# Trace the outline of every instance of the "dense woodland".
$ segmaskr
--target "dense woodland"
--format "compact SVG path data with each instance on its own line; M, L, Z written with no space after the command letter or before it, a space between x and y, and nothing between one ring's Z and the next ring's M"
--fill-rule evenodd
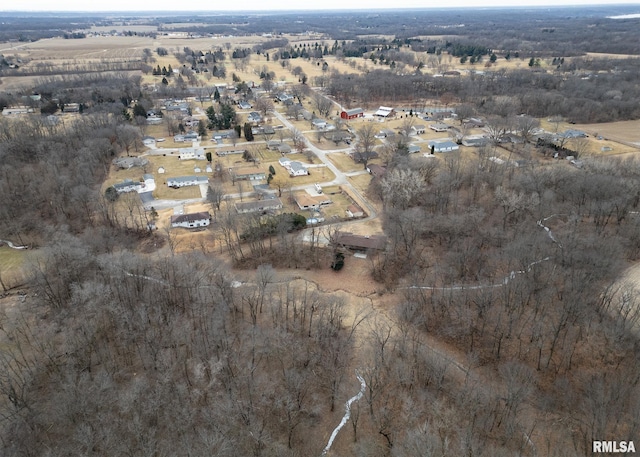
M410 158L402 144L391 144L381 154L387 175L372 180L366 197L379 203L388 247L367 261L378 292L364 298L324 292L318 283L283 276L277 268L328 269L336 247L305 243L291 228L296 216L266 219L238 214L221 204L220 188L210 190L218 248L178 249L171 234L148 232L149 216L137 198L110 200L99 190L114 157L134 151L141 134L138 119L126 110L134 98L143 112L154 104L154 94L144 92L140 78L117 74L41 79L34 88L45 100L86 103L86 111L60 127L32 115L27 122L0 121L0 237L38 248L18 296L0 281L15 303L0 314L0 454L18 456L130 455L171 456L320 456L329 435L342 416L344 401L358 391L357 372L366 382L363 398L352 406L352 415L338 442L341 455L400 457L456 455L498 457L515 455L565 457L589 455L593 439L634 440L640 430L639 306L637 292L619 285L621 272L640 258L640 164L634 159L583 157L581 169L562 161L542 160L544 151L529 143L509 146L523 167L491 162L494 144L478 149L470 161L453 154L432 159ZM363 76L329 74L326 87L337 99L371 99L443 101L465 113L486 115L490 127L524 114L594 121L638 118L638 90L632 61L616 61L616 71L587 77L520 70L488 77L441 78L376 69ZM584 59L574 71L598 72L609 64ZM376 14L375 27L395 18ZM236 278L229 265L247 269ZM2 94L7 105L17 94ZM187 94L187 89L171 88L173 94ZM324 228L329 240L336 230Z

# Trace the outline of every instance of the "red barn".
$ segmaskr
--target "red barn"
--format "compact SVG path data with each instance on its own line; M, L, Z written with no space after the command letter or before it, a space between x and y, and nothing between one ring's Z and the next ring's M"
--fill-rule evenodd
M353 109L347 110L343 110L341 113L341 118L344 119L354 119L360 117L364 117L364 110L361 108L355 108Z

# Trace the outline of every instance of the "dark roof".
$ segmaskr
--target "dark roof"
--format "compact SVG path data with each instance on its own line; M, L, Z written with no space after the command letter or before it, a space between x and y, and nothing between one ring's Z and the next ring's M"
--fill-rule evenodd
M373 175L376 176L381 176L385 174L386 172L386 168L380 165L376 164L369 164L367 167L369 172Z
M175 215L171 217L171 224L177 223L192 222L199 221L205 219L211 219L211 215L207 212L198 212L196 213L192 213L180 215Z
M338 232L336 235L336 243L345 247L353 249L373 249L380 250L384 249L387 239L385 235L367 236L354 235L354 234L348 232Z

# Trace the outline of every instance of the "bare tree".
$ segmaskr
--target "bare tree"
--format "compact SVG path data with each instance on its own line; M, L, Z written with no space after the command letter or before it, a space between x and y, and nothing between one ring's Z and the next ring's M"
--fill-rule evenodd
M294 148L298 153L302 153L306 148L307 142L306 144L306 139L303 134L302 132L295 128L291 131L291 135L293 143Z
M376 140L375 136L376 134L375 127L371 124L366 124L357 130L357 142L354 148L354 157L358 163L362 163L366 170L369 160L375 156L374 147Z
M318 115L326 117L330 114L333 104L331 100L325 96L316 92L313 96L313 100L314 106L318 114Z

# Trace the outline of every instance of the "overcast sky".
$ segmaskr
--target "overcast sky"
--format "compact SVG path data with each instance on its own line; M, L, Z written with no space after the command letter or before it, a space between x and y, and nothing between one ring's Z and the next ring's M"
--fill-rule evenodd
M385 0L324 0L318 1L268 0L243 0L239 2L227 2L220 0L189 0L182 2L163 0L112 0L95 2L84 0L64 0L60 1L44 0L3 0L0 5L0 11L158 11L221 11L278 10L303 9L307 10L320 9L324 10L343 9L411 8L446 7L537 6L550 5L557 6L561 5L610 4L637 4L640 11L640 0L616 0L612 1L600 0L523 0L519 1L509 0L397 0L393 1Z

